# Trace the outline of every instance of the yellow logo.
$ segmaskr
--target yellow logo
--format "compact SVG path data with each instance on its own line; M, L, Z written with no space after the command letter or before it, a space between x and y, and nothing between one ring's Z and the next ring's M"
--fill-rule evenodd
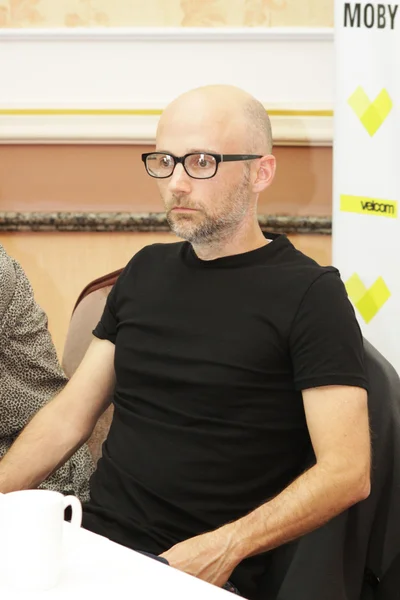
M376 100L371 101L361 86L359 86L348 100L348 103L358 117L370 136L373 136L381 126L390 112L393 106L392 101L386 89L382 89L375 99Z
M389 298L391 294L382 277L378 278L368 290L356 272L349 278L345 284L348 295L362 317L365 323L369 323L375 316Z
M397 202L395 201L380 199L359 196L345 195L340 195L340 211L348 212L393 218L397 218L398 215Z

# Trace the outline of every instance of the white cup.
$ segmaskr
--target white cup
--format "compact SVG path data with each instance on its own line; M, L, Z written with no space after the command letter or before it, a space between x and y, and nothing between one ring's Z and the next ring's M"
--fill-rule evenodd
M79 499L73 496L64 496L58 492L43 490L25 490L5 494L0 496L0 542L3 550L3 554L0 566L0 575L11 588L30 590L45 590L55 586L60 581L62 561L62 547L64 511L69 505L72 509L71 527L80 528L82 517L82 507Z

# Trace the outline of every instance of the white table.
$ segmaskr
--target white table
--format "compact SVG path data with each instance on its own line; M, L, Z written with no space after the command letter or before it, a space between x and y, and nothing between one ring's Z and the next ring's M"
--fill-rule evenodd
M97 535L83 529L74 532L69 524L65 522L64 541L64 561L62 578L58 586L43 592L23 591L4 586L0 578L0 598L6 600L150 600L233 600L236 596L231 593L172 568L160 562L112 542L106 538Z

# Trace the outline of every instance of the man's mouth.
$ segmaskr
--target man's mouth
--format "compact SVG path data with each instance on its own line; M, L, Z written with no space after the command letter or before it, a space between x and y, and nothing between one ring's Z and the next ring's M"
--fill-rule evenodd
M180 206L176 206L171 209L174 212L195 212L198 210L192 208Z

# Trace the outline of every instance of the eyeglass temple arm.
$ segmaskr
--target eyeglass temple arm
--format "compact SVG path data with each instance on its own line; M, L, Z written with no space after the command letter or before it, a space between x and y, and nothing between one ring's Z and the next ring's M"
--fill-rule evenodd
M221 162L237 161L244 160L248 160L252 159L261 158L262 156L263 155L242 154L224 154L226 155L221 155Z

